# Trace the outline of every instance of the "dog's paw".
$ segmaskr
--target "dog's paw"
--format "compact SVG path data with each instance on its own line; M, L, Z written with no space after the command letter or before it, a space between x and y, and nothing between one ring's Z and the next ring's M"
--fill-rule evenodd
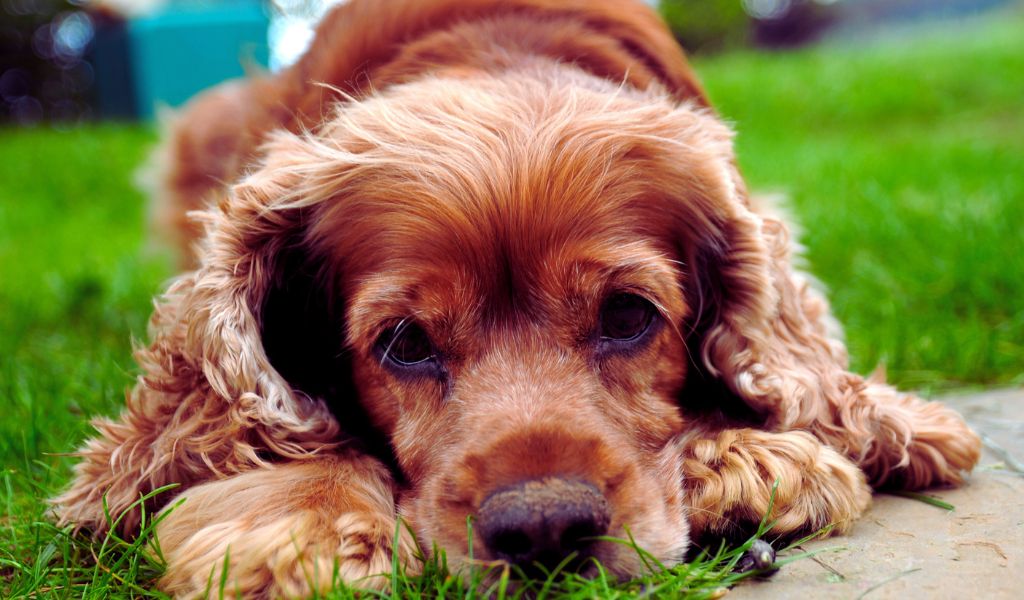
M413 541L404 529L399 532L397 553L393 545L397 522L389 517L371 513L354 512L344 513L332 523L313 512L302 512L256 523L240 520L225 521L199 529L183 543L165 552L168 568L160 583L162 589L178 597L195 598L219 597L256 598L306 597L327 591L342 583L356 588L383 589L388 585L393 558L397 556L408 573L418 565Z
M382 589L387 587L394 560L396 556L404 573L411 574L418 570L419 563L415 544L407 530L393 519L358 513L346 513L335 522L334 527L338 542L335 552L341 580L362 587ZM396 527L401 528L399 532L397 554L394 547Z
M677 442L683 461L683 481L692 529L698 535L750 535L772 507L768 520L774 524L769 531L788 537L815 532L827 526L837 533L845 531L870 504L871 496L863 473L850 461L805 432L776 433L750 429L731 429L704 435L687 436Z
M981 441L957 412L939 402L926 401L909 394L900 393L887 386L873 385L867 390L876 401L879 430L861 461L873 486L918 489L940 485L956 485L962 483L964 473L971 470L980 459Z

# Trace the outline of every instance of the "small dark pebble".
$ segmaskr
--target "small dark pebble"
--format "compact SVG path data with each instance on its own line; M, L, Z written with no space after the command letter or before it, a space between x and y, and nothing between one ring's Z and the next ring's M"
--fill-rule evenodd
M737 563L734 570L739 573L743 573L751 571L767 571L762 575L769 576L775 573L778 569L772 569L776 558L776 552L769 543L762 540L755 540L751 546L744 554Z

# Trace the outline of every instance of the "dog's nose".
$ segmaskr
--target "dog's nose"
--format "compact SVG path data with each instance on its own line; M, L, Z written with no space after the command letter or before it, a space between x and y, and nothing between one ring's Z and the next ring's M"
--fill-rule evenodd
M575 563L589 556L594 542L593 537L607 533L610 520L608 502L599 490L589 483L561 478L546 478L541 480L530 480L496 491L484 500L478 514L477 527L487 548L499 558L524 567L530 567L537 563L552 569L572 553L576 553Z

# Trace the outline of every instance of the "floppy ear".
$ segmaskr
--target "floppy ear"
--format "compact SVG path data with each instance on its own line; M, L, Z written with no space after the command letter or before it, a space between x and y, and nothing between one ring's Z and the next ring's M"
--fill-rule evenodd
M868 380L849 371L845 347L839 339L826 300L793 265L794 254L786 222L776 217L759 213L747 196L733 157L727 133L719 132L715 143L718 181L706 188L718 190L719 199L704 206L704 232L691 228L680 235L689 237L689 301L699 319L694 325L703 369L755 412L768 430L807 430L860 465L874 486L891 485L915 488L962 481L961 470L970 469L979 458L979 439L953 410L900 392L880 381Z
M284 260L297 267L295 256L302 256L302 226L308 206L276 204L302 183L303 146L295 136L279 135L266 147L267 163L232 189L218 207L203 214L207 232L198 270L179 277L159 301L150 322L151 345L136 352L136 358L144 373L128 396L127 407L117 420L100 419L94 422L100 436L88 441L79 453L81 457L71 489L55 500L62 521L101 532L108 527L103 510L104 499L115 517L148 492L170 483L182 484L176 493L196 482L257 467L280 457L304 459L338 442L338 424L322 400L296 390L274 366L264 345L264 336L277 341L283 335L280 328L263 328L266 310L282 313L290 280L282 275ZM132 510L119 525L123 531L133 531L139 523L138 510ZM165 503L165 497L151 503L149 509Z

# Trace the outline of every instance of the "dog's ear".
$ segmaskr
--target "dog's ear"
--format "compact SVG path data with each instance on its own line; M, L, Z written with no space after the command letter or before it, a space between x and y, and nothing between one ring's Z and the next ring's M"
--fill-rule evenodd
M962 481L961 469L969 469L977 460L979 443L960 417L946 407L899 392L876 377L867 380L848 370L847 354L824 297L794 265L794 248L786 223L748 197L735 164L727 129L718 123L704 127L710 134L699 147L704 148L703 159L680 163L692 171L704 170L702 184L690 187L690 195L676 201L687 208L678 228L690 267L685 285L693 312L691 352L699 348L698 371L750 408L762 427L778 430L809 430L833 448L854 460L865 472L871 484L914 488Z
M833 337L826 302L792 266L792 251L785 222L754 208L736 166L731 132L709 113L682 107L675 118L687 128L678 136L686 142L668 150L669 157L661 169L680 173L675 180L686 182L673 200L674 234L687 267L684 285L691 312L688 344L699 372L694 375L722 385L724 394L739 398L770 427L795 427L815 420L834 401L848 393L845 349Z
M336 316L328 306L330 285L322 281L317 257L305 253L304 224L313 208L298 202L286 202L303 183L304 146L296 136L282 134L273 138L264 148L266 159L262 167L235 186L215 210L205 214L207 233L193 284L182 302L179 318L186 326L183 354L201 365L203 376L214 392L226 400L248 398L251 422L276 429L293 429L305 438L321 410L317 402L292 386L283 374L296 374L295 363L276 346L278 338L302 336ZM325 344L329 332L320 332L307 342L312 348ZM273 353L284 368L275 368ZM294 313L305 308L303 316Z
M303 345L302 336L335 317L332 310L300 317L293 311L324 307L318 298L320 280L310 271L317 258L302 255L303 223L312 208L292 199L303 182L304 146L299 137L280 134L266 146L266 164L231 190L218 206L202 214L206 229L199 268L178 278L158 303L150 324L150 345L135 352L143 374L127 399L127 407L118 420L101 419L95 423L100 435L85 444L71 489L55 501L63 521L101 532L109 525L103 512L104 498L112 516L128 509L142 495L172 482L187 487L191 482L245 470L282 456L301 460L336 445L340 427L319 395L323 389L301 390L310 380L288 355L290 343ZM308 341L307 357L332 344L329 333L321 332ZM133 531L141 518L135 509L119 524L123 531ZM293 375L299 387L291 385L285 375ZM157 499L149 508L161 505L166 499ZM341 351L332 347L329 356L337 356Z
M807 426L847 393L841 389L849 377L845 347L836 337L838 329L831 320L826 302L808 278L795 269L788 225L779 217L755 213L741 183L730 183L721 189L729 190L715 236L702 240L699 233L689 246L687 299L694 312L689 345L699 351L700 371L718 381L758 415L769 428L787 428ZM724 171L738 182L738 175L731 160Z
M812 286L808 276L794 266L794 247L786 224L746 196L726 135L718 135L719 142L708 145L716 155L708 164L714 165L692 198L678 201L691 209L689 221L703 224L682 230L689 267L686 285L695 316L691 348L699 347L700 369L752 409L766 429L809 431L859 465L872 485L916 488L943 483L958 483L978 460L980 443L963 419L938 402L927 402L886 385L880 376L866 379L849 371L846 351L823 296ZM694 207L704 214L694 219Z

